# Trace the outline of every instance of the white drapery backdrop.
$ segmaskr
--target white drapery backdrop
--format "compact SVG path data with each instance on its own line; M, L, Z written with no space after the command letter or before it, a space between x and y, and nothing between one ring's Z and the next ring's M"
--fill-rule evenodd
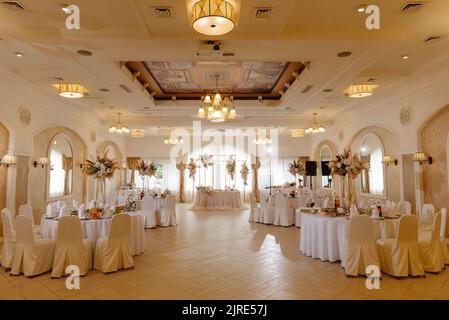
M245 189L246 201L248 201L248 196L252 188L252 173L250 157L244 152L240 151L233 154L226 154L225 150L223 156L216 155L214 165L205 170L199 162L195 178L195 186L211 186L218 189L224 189L226 186L233 187L235 182L235 188L241 192L243 198L244 185L240 171L245 160L250 171ZM290 163L296 158L288 157L286 158L280 158L276 161L272 160L270 164L270 159L266 158L260 159L261 165L258 178L260 191L270 186L270 166L271 164L271 186L281 185L287 182L292 183L297 182L295 177L288 172ZM163 175L161 180L151 176L149 185L150 189L161 189L161 191L168 189L179 197L179 171L174 163L169 159L143 159L148 162L152 161L162 163ZM184 170L184 177L185 199L192 202L194 188L193 181L189 176L189 170ZM232 182L226 170L226 163L230 155L236 156L236 173L234 181ZM135 176L136 188L143 188L142 180L137 170ZM214 155L208 152L203 149L204 154ZM198 158L191 155L194 159Z

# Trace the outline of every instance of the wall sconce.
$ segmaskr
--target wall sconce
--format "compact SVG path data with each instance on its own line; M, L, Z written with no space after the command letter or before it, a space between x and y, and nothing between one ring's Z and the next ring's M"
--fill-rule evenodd
M50 166L50 160L46 157L43 157L39 158L36 162L35 160L33 164L36 169L39 165L40 166L43 168L46 166Z
M420 165L423 165L424 162L428 162L428 163L430 166L433 162L433 158L429 156L425 156L427 155L423 152L416 152L414 155L414 162L419 162Z
M0 165L3 165L7 167L8 169L11 165L12 166L16 165L17 161L17 160L16 156L10 155L5 155L0 162Z
M382 164L386 164L384 165L389 166L390 164L394 164L396 166L398 165L398 161L397 159L393 159L392 156L388 155L384 155L383 157Z

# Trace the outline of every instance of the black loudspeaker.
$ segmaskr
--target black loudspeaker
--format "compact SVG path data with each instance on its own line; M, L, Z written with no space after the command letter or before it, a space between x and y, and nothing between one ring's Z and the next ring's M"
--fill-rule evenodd
M315 161L306 161L306 176L317 176L317 162Z
M321 165L322 176L330 176L331 174L331 169L329 167L329 161L323 161L322 160Z

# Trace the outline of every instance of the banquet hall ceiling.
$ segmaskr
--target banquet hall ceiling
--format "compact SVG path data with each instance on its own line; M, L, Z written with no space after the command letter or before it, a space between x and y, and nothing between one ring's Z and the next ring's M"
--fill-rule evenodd
M61 9L61 2L57 0L19 0L24 11L12 11L0 5L0 90L4 95L4 101L18 104L19 99L55 108L66 108L68 112L94 114L107 125L115 119L115 112L122 111L130 125L147 127L186 126L194 120L198 101L177 99L165 101L154 100L119 62L127 61L165 62L188 61L194 65L205 61L227 64L237 61L256 61L269 64L297 61L304 63L305 68L300 77L287 88L279 101L238 100L236 105L240 117L234 123L239 126L276 125L292 128L307 124L313 112L318 112L321 118L331 124L334 116L346 110L361 110L366 106L379 107L385 98L403 88L418 88L433 80L432 74L446 64L449 56L449 19L449 0L421 1L425 4L417 12L405 13L400 10L409 1L399 0L375 0L381 11L381 30L369 30L365 28L366 15L355 10L363 2L354 0L337 1L333 0L278 0L274 1L256 0L237 1L238 18L235 30L226 36L208 37L198 34L191 28L188 14L189 0L72 0L81 10L81 30L65 30L66 15ZM52 85L62 80L84 84L90 92L88 97L74 101L60 98ZM353 101L342 93L346 87L357 83L370 83L379 85L374 97ZM217 56L201 50L209 39L218 43L221 49ZM261 7L272 8L269 19L256 19L255 10ZM158 18L154 10L159 7L170 8L171 17ZM343 58L336 56L341 51L351 51L351 55ZM90 50L93 56L81 56L78 50ZM430 36L442 37L436 41L424 42ZM15 57L14 52L24 52L24 58ZM410 57L407 61L400 58L406 54ZM232 85L239 86L240 80Z

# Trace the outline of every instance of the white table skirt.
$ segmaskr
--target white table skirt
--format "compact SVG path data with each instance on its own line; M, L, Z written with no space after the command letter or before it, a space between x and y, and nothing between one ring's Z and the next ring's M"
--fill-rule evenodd
M333 262L340 261L346 245L346 238L348 233L349 221L346 217L330 217L319 214L312 214L301 212L301 219L300 244L300 252L313 258L318 258L323 261L329 261ZM378 238L394 238L397 231L399 219L389 219L381 220L373 219L376 233Z
M81 229L83 238L87 239L91 242L93 251L94 253L97 240L108 235L109 230L112 219L100 219L96 220L81 220ZM134 255L138 255L144 252L145 248L145 240L144 217L139 213L131 213L131 250ZM57 239L58 224L58 220L48 220L43 217L41 221L40 229L42 237L44 238Z
M239 191L212 191L210 194L204 191L198 191L195 196L194 202L191 210L243 210L244 206L241 199L241 195Z

